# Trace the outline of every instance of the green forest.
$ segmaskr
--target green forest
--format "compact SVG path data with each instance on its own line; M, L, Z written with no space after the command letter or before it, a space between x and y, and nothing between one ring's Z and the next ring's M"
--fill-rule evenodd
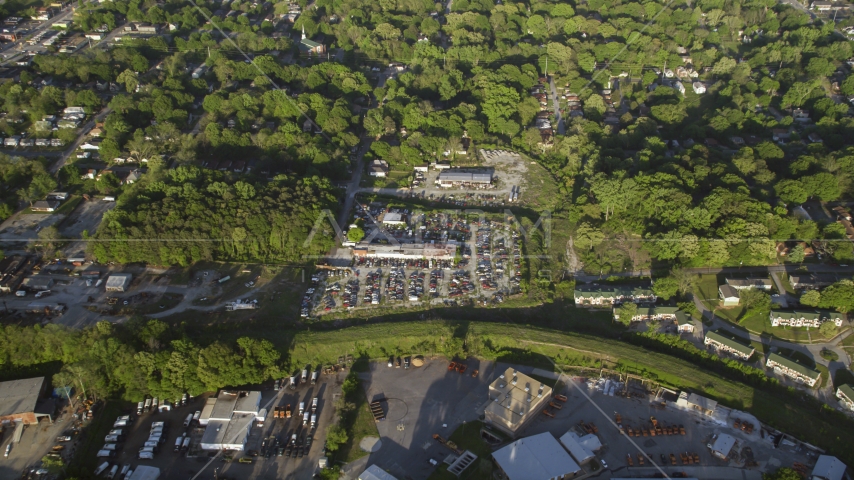
M323 255L332 247L334 237L328 221L323 223L321 230L306 247L306 241L318 218L324 218L321 210L335 207L336 199L328 180L315 177L298 179L282 175L268 182L249 183L248 179L231 180L226 173L190 166L182 166L133 185L134 190L121 198L115 209L106 213L90 247L92 253L100 262L115 261L122 263L140 262L153 264L186 266L202 260L234 261L257 260L296 263L304 261L303 255Z

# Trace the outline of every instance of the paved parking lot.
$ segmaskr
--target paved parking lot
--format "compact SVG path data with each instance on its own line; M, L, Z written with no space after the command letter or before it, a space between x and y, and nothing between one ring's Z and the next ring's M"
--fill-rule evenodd
M356 474L371 464L376 464L398 478L425 479L436 469L428 462L431 458L441 462L451 452L433 440L432 435L437 433L447 438L462 422L477 420L486 401L489 381L494 377L494 363L472 359L467 360L468 369L465 374L447 371L448 361L444 359L428 359L422 367L406 369L402 368L390 368L384 363L370 363L370 371L360 374L368 401L385 398L384 407L387 419L377 424L382 444L378 451L347 466ZM480 370L477 378L470 375L475 369Z
M25 426L20 442L12 444L12 448L9 457L0 457L0 480L21 478L21 472L31 466L38 466L41 460L51 449L56 443L56 437L70 430L73 422L71 415L60 415L53 424L44 418L38 425ZM6 425L3 433L0 437L0 448L3 452L12 441L14 433L14 426ZM63 443L65 450L59 453L67 459L74 450L75 442Z

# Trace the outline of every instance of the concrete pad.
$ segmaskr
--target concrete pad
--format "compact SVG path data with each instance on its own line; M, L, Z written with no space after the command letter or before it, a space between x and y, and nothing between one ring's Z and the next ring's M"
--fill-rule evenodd
M364 451L369 453L373 453L379 451L382 446L382 441L377 437L372 436L368 436L362 438L360 442L360 449Z

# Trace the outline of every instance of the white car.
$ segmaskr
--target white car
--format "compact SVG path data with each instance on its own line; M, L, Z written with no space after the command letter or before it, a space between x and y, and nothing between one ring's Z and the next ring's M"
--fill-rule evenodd
M601 465L602 463L603 468L608 469L608 466L605 460L604 459L600 459Z
M8 457L10 453L12 447L11 443L9 444L8 444L5 450L4 457Z

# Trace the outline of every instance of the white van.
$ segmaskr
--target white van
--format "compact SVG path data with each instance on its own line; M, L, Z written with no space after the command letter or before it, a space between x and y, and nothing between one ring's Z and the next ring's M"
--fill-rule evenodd
M184 437L182 446L182 450L185 451L189 449L190 441L190 437Z
M154 456L153 452L149 451L143 451L138 454L138 458L140 459L147 460L153 460Z
M106 443L102 448L102 450L108 450L115 451L118 449L116 443Z
M25 297L27 293L27 292L23 290L19 290L15 292L15 296L20 297Z
M122 478L123 477L127 474L130 469L130 465L128 464L124 464L119 474Z
M114 479L118 471L119 466L118 465L114 465L110 470L107 476L108 479Z
M184 422L184 427L188 427L192 421L193 419L193 414L191 413L192 414L188 414Z
M115 456L115 451L111 450L101 449L96 455L96 457L101 458L111 457Z
M183 442L184 437L177 437L175 443L174 448L174 452L179 452Z
M105 196L103 199L103 201L112 202L116 201L114 196Z
M159 444L160 443L159 438L155 440L155 439L150 438L144 443L144 447L150 448L154 448L154 449L158 448Z
M148 446L144 446L139 449L139 453L147 453L145 452L152 453L152 455L155 451L154 447Z
M121 441L121 436L119 435L107 435L105 438L105 442L115 443Z
M110 464L109 462L105 462L96 468L96 469L94 473L96 476L99 475L105 471L109 468Z

